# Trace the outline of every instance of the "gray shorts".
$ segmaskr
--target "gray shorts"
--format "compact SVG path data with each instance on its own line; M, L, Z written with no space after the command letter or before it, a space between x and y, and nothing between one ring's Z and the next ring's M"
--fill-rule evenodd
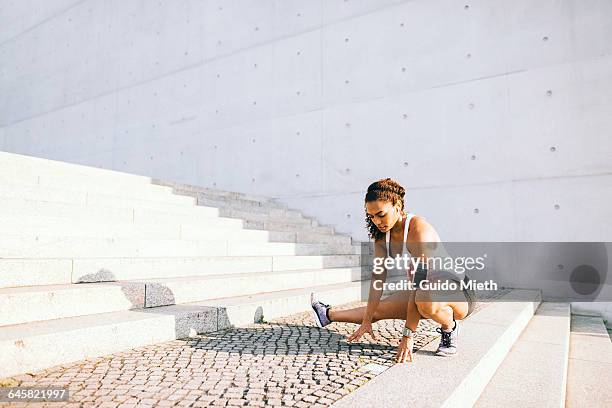
M476 294L473 289L465 288L462 290L466 298L468 305L468 312L465 317L469 316L473 312L477 298ZM415 273L414 281L417 286L419 285L420 281L424 280L427 276L427 270L420 267ZM461 283L461 279L449 273L448 279L455 281L459 284ZM465 274L463 281L469 282L469 277Z

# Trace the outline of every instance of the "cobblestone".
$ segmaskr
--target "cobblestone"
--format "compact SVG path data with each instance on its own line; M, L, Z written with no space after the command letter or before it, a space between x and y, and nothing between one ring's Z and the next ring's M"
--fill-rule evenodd
M310 314L305 312L242 328L232 328L187 339L167 342L134 349L98 358L51 368L35 373L0 380L0 386L69 386L70 402L46 404L0 403L0 407L39 406L65 407L112 406L159 406L163 407L182 406L200 407L219 406L292 406L297 407L328 406L365 383L377 375L360 368L370 363L389 367L394 364L393 360L404 322L400 320L385 320L373 324L379 338L375 342L365 336L360 343L348 344L345 339L359 326L354 324L334 323L322 329L315 326ZM431 320L421 320L415 335L415 350L438 338L435 328L439 326ZM336 307L345 308L360 306L365 303L356 302ZM475 313L487 304L477 303Z

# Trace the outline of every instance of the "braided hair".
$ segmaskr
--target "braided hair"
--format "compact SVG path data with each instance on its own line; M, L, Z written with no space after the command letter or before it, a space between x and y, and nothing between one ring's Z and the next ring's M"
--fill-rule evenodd
M405 189L398 183L390 178L385 178L372 183L368 188L365 197L365 203L378 200L391 202L392 205L400 204L400 210L404 211L404 203ZM372 220L366 209L366 217L365 219L369 237L375 240L382 238L384 234L379 230Z

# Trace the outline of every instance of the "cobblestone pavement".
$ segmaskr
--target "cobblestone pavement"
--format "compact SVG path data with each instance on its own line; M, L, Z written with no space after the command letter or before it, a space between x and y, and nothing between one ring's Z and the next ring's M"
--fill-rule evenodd
M3 386L37 387L52 386L70 388L70 402L29 404L5 403L0 406L72 406L76 407L181 406L188 407L231 406L272 406L321 407L328 406L394 364L393 360L404 320L385 320L373 324L379 338L372 342L367 334L359 343L346 343L346 337L359 326L354 324L334 323L322 329L315 326L309 311L242 328L232 328L191 338L147 346L63 366L58 366L30 375L23 375L3 380ZM420 320L415 339L415 350L438 338L435 328L439 325L430 320ZM356 302L336 307L345 308L360 306L366 303ZM477 302L474 313L489 304Z

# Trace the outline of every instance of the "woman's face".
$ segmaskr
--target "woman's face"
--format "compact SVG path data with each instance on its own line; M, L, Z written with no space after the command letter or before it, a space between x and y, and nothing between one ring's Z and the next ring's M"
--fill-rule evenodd
M382 233L390 230L401 216L399 203L394 206L388 201L377 200L375 201L366 202L366 212L374 224Z

